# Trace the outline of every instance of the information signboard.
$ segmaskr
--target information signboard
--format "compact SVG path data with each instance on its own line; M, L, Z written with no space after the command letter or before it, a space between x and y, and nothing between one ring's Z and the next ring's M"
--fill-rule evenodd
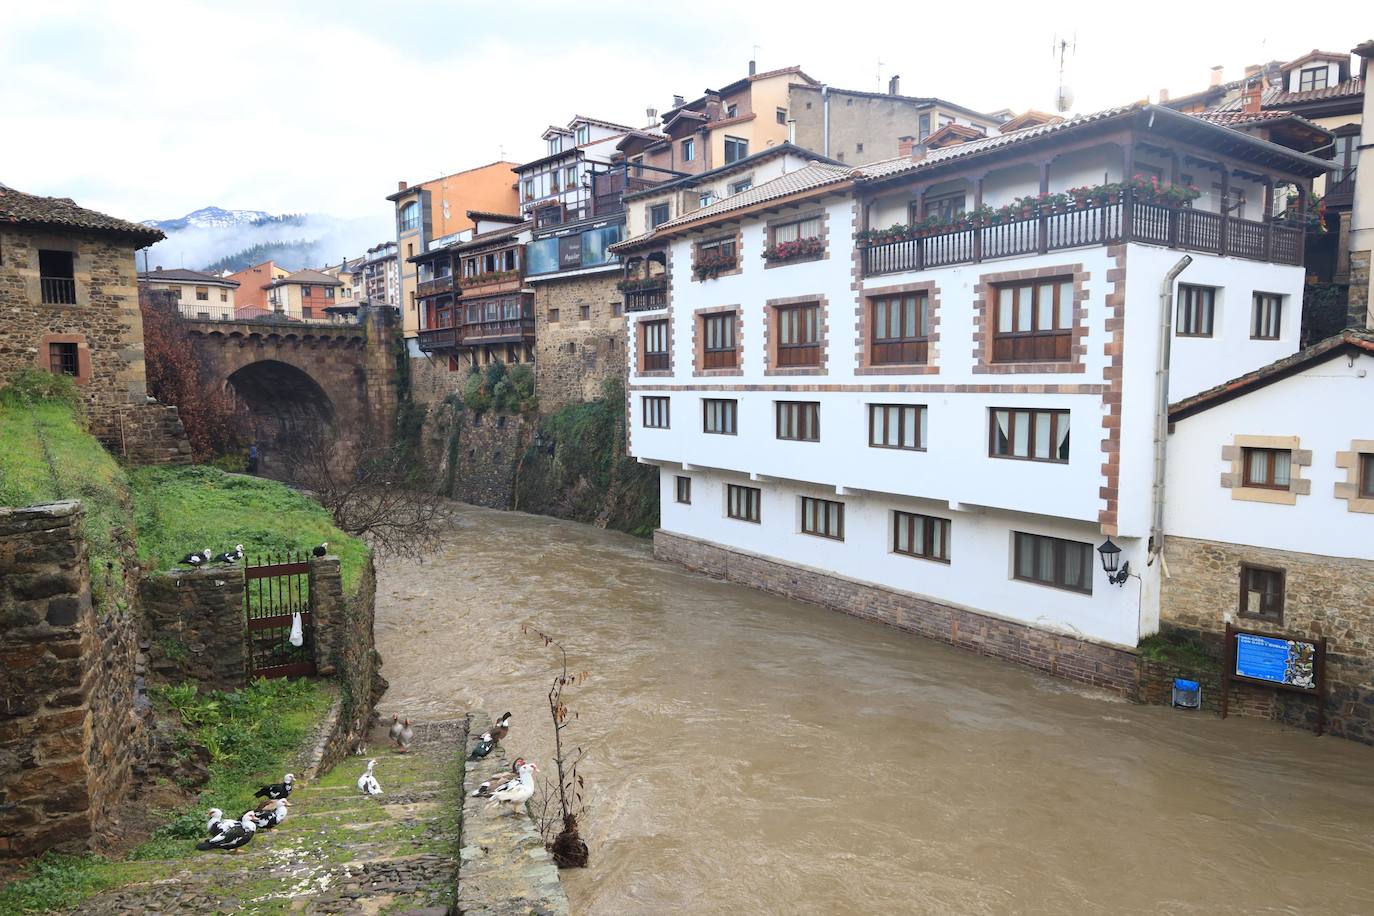
M1228 624L1226 628L1226 676L1223 680L1221 716L1225 718L1229 703L1229 685L1232 680L1272 686L1276 688L1312 694L1317 696L1317 735L1324 731L1326 689L1324 680L1326 644L1325 637L1316 640L1291 636L1239 630Z

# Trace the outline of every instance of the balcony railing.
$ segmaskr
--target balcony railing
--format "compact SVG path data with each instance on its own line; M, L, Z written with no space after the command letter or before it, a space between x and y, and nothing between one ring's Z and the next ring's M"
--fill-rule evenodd
M460 330L460 339L463 344L512 342L520 342L534 337L535 329L534 317L506 319L473 323L465 323Z
M1340 208L1351 206L1353 202L1357 169L1352 167L1342 175L1339 180L1333 182L1328 179L1328 186L1323 199L1327 208Z
M417 283L416 296L420 298L452 292L454 288L453 276L435 278Z
M41 301L47 304L76 304L76 293L75 282L73 278L47 277L40 277Z
M418 346L422 351L429 352L446 349L451 349L457 346L457 328L444 328L420 330L418 334Z
M186 318L198 320L206 320L225 321L238 320L239 316L235 307L228 305L213 305L198 302L196 303L181 303L178 307L181 315Z
M625 311L630 312L647 311L666 307L668 303L666 283L661 285L625 290Z
M1271 222L1257 222L1195 209L1136 200L1129 190L1115 200L1085 207L1018 218L991 225L952 228L916 238L867 245L861 249L865 276L915 271L944 266L1096 245L1137 242L1297 266L1302 266L1304 233L1300 227Z

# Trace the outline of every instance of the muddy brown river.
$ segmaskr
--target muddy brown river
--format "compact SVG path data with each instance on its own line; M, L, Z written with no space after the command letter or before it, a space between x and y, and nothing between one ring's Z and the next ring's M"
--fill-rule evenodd
M417 718L453 716L475 707L516 715L507 749L546 764L551 746L545 696L556 658L518 629L526 621L563 636L575 668L591 671L591 681L568 695L580 717L567 733L588 751L584 772L591 804L583 829L593 855L591 868L563 875L577 914L832 913L1374 913L1374 749L1260 722L1144 707L823 609L712 580L654 560L646 541L546 518L457 506L450 537L440 556L421 563L391 560L381 568L376 635L391 685L382 706Z

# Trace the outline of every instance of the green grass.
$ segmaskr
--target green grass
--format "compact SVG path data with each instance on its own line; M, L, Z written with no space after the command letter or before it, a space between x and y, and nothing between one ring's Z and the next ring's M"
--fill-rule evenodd
M85 506L85 527L94 597L98 605L109 591L110 583L122 581L124 566L119 538L128 536L132 518L128 479L116 461L82 425L75 406L58 391L53 399L40 399L18 383L0 394L0 506L23 506L78 498Z
M227 473L208 466L189 467L148 467L131 472L139 561L160 570L172 569L187 552L210 547L216 554L242 542L250 561L257 556L290 552L306 553L327 540L330 552L340 557L345 591L351 592L359 579L367 558L366 544L337 530L327 510L311 499L275 481Z
M1172 665L1189 670L1213 670L1219 666L1220 658L1216 651L1194 633L1177 630L1166 630L1146 637L1138 643L1137 652L1141 658Z
M48 853L36 861L21 879L0 888L0 914L70 911L88 896L131 881L159 877L159 863L145 860L171 860L179 866L195 853L194 844L203 837L206 810L217 806L233 817L256 805L252 793L264 783L278 781L328 708L332 693L318 681L257 680L246 688L233 692L199 691L194 684L153 690L161 713L177 710L186 726L186 740L211 748L210 778L195 801L182 810L166 813L165 824L153 837L133 850L125 861L108 861L92 855L73 856Z

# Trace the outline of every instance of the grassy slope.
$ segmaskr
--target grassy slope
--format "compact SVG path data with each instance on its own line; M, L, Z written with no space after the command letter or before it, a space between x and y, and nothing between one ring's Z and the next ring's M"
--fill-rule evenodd
M163 467L140 468L131 473L138 535L138 556L143 565L166 570L188 552L210 547L216 554L242 543L251 562L256 556L290 551L304 553L327 540L330 552L340 556L345 589L352 590L366 562L367 549L363 542L343 534L333 524L328 512L309 498L273 481L228 473L202 466L177 468Z
M95 595L99 601L106 578L106 563L114 563L116 577L122 573L121 555L115 531L131 527L127 477L109 453L79 424L73 407L59 400L22 403L12 398L0 399L0 506L22 506L69 499L82 499L86 513L85 524Z
M132 881L157 880L167 861L180 863L199 854L193 848L203 834L206 810L216 806L235 817L254 805L253 792L265 782L276 782L302 749L328 707L332 694L327 686L314 681L260 680L240 691L198 693L193 685L157 691L157 706L162 713L177 709L188 728L188 739L211 748L210 778L196 801L183 810L167 813L164 827L152 838L134 849L124 861L108 861L92 855L79 856L47 854L35 862L21 879L0 888L0 913L35 913L70 910L91 894Z

